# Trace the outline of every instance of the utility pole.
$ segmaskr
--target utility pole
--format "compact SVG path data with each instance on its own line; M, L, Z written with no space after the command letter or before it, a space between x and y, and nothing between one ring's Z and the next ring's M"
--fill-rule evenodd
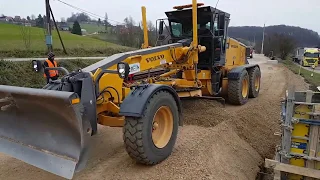
M264 54L264 44L265 30L265 25L264 23L263 32L262 45L261 50L261 54Z
M52 37L51 30L50 13L50 9L49 0L45 0L46 10L46 28L47 32L46 37L46 44L48 48L48 52L52 52Z
M55 26L57 32L62 46L63 48L64 53L67 54L65 47L60 34L58 27L55 20L54 15L51 8L50 4L49 3L49 8L51 16L52 16L53 22Z

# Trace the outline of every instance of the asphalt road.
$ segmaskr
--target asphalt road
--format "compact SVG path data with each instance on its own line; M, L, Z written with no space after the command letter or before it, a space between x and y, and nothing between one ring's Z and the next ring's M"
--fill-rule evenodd
M261 59L261 57L265 57L264 55L260 54L253 54L253 57L257 57L257 56L260 58L253 58L253 60L249 59L248 58L249 62L253 62L257 63L257 59ZM294 63L298 66L300 66L300 67L310 71L313 71L312 67L304 67L298 64L299 63ZM317 65L319 66L315 68L314 70L315 71L313 72L320 73L320 65ZM269 63L270 61L270 63L277 60L268 60Z
M307 70L312 71L313 71L312 67L304 67L298 64L296 64ZM313 70L315 71L313 72L320 73L320 65Z

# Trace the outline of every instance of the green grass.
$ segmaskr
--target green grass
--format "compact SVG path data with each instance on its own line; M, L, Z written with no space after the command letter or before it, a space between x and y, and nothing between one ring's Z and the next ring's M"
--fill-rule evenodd
M46 55L47 50L45 42L45 30L40 28L32 27L26 27L17 25L0 23L0 57L42 57ZM126 51L134 49L93 38L75 35L68 32L60 32L61 35L69 56L90 56L94 55L107 56L117 53ZM62 51L62 46L59 40L58 35L56 31L52 31L53 39L53 45L54 51L58 55L65 55ZM28 35L24 38L20 28L24 28L31 35ZM29 48L25 46L24 39L31 39Z
M101 40L114 43L116 44L120 42L119 41L117 37L115 36L117 35L111 34L93 34L95 35L90 35L90 37Z
M30 61L18 62L13 62L0 60L0 84L3 85L19 86L24 87L30 87L39 88L43 87L46 83L46 82L43 76L43 73L37 73L33 71ZM58 65L64 67L70 71L76 70L79 68L83 68L88 66L100 60L66 60L64 61L58 61Z
M315 89L315 87L320 86L320 74L315 72L313 72L313 77L311 76L312 72L312 71L307 70L303 68L301 68L296 64L289 59L282 61L283 64L296 74L299 74L299 69L300 71L300 75L304 78L307 83L311 84L312 87L310 88Z

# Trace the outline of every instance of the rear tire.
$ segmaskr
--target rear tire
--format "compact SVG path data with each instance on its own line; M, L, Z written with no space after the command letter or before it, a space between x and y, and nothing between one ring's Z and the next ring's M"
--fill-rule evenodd
M228 97L229 101L231 104L240 105L246 104L248 100L249 90L249 76L247 71L245 70L244 69L241 73L240 78L237 80L228 80Z
M249 70L249 78L250 82L249 87L250 85L249 90L249 98L254 98L258 97L260 89L261 81L260 83L261 79L261 73L259 68L258 67L254 67Z
M169 92L165 91L159 91L152 96L147 103L141 118L130 117L126 117L125 122L123 129L123 138L125 145L126 150L130 157L135 160L139 163L148 165L152 165L157 164L166 159L170 155L172 151L177 138L179 117L178 108L175 100Z

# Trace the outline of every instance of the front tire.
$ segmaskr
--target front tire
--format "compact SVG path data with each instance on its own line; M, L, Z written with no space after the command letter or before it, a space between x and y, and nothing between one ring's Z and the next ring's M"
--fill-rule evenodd
M228 98L231 104L240 105L246 104L248 100L249 90L249 76L247 71L245 70L244 69L241 73L240 78L237 80L228 80Z
M125 145L126 150L130 157L142 164L151 165L157 164L161 162L167 158L171 153L173 149L174 145L176 141L178 130L179 114L177 104L174 98L169 92L165 91L159 91L152 96L147 103L143 113L143 116L139 118L133 117L126 117L125 122L123 129L123 138Z
M261 73L259 68L258 67L254 67L249 70L249 78L250 82L249 87L250 85L249 92L249 98L254 98L258 97L260 89L261 82L260 84L261 78Z

